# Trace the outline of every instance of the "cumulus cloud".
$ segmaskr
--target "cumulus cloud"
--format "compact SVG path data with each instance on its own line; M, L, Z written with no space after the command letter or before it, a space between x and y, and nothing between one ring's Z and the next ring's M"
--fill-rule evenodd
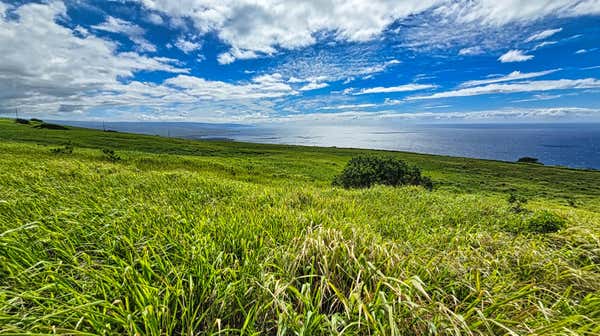
M543 40L556 34L562 31L562 28L556 28L558 29L553 29L545 30L541 32L535 34L526 39L525 42L529 42Z
M524 51L518 50L510 50L498 58L499 61L503 63L518 62L522 62L530 60L534 58L534 56L532 55L527 55L522 52Z
M179 62L165 57L146 57L134 52L118 52L116 43L61 25L56 22L58 17L66 18L66 8L62 2L51 2L46 4L28 4L15 8L15 18L7 19L0 17L0 99L3 108L8 109L18 106L31 113L42 112L49 115L72 117L94 107L114 110L118 119L118 111L135 108L146 110L175 112L176 106L187 105L186 111L195 111L200 108L219 114L254 114L271 109L272 104L263 100L298 94L295 90L286 83L280 74L269 74L256 77L249 81L231 83L207 80L187 75L190 70L179 67ZM179 74L160 83L151 83L132 80L138 71L156 71ZM224 101L235 102L232 104L219 104Z
M527 73L522 73L519 71L515 71L507 75L483 80L474 80L465 82L460 85L463 87L467 87L476 86L495 83L527 79L544 76L562 70L560 69L553 69L544 71Z
M408 97L407 100L416 100L433 99L457 97L462 97L491 94L503 94L525 92L547 91L573 89L583 89L600 88L600 80L592 78L584 79L566 79L539 81L529 81L506 84L492 84L449 91L441 92L426 96L418 96Z
M92 29L94 29L113 33L126 35L131 41L137 45L140 51L156 52L156 48L154 45L144 38L145 30L137 25L121 19L109 16L106 21L100 24L92 26Z
M521 22L539 19L550 15L562 17L600 14L600 6L597 0L540 0L532 1L510 0L501 1L493 0L461 0L457 1L437 0L374 0L366 2L361 0L333 0L311 1L275 0L256 1L252 0L189 0L181 1L159 0L137 0L150 10L159 11L177 20L189 19L197 31L201 33L214 32L223 41L231 46L231 51L218 57L221 64L228 64L237 59L257 57L261 55L271 55L277 52L278 48L291 49L305 47L316 43L318 34L324 31L332 33L338 40L360 42L375 38L394 22L427 12L440 18L439 22L474 23L480 25L499 26L514 22ZM534 40L550 36L556 32L550 31L538 33Z
M117 44L91 35L83 36L79 33L56 23L54 19L66 16L66 7L60 2L51 2L47 4L26 4L15 9L16 19L0 19L0 99L14 99L34 96L41 100L45 97L61 97L76 96L101 90L108 86L118 83L118 78L130 78L138 71L163 71L175 73L184 73L189 70L177 67L173 60L165 58L149 58L133 52L117 52Z
M354 94L357 95L369 94L384 93L391 93L406 92L437 88L437 85L425 84L407 84L398 86L390 87L378 87L362 89Z

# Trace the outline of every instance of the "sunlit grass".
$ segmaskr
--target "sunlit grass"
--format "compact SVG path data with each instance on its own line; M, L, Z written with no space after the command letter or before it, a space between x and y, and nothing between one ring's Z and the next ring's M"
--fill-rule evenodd
M515 230L527 220L529 213L514 213L501 189L476 184L486 179L492 166L484 162L452 183L453 174L437 168L456 161L432 156L425 173L439 183L433 193L418 187L376 187L365 190L342 190L328 184L350 156L343 151L212 143L200 143L195 155L193 142L181 141L186 151L176 151L170 140L148 137L158 145L152 150L141 144L146 137L116 140L117 146L107 146L100 131L56 131L48 147L19 141L19 131L23 138L33 138L37 131L20 124L12 140L0 142L0 333L134 334L147 335L184 334L361 334L403 335L424 334L458 335L479 334L597 335L600 331L600 216L593 207L598 195L581 187L550 189L544 196L544 182L521 182L518 169L539 171L533 178L543 181L561 177L560 185L576 185L579 172L515 164L505 180L531 198L527 210L549 210L565 219L567 225L556 233L538 234ZM70 136L76 146L71 154L50 152ZM110 162L101 149L115 148L122 161ZM561 195L578 198L581 206L568 206ZM586 180L600 179L600 173L584 172ZM503 169L488 181L503 180ZM410 163L426 162L428 156L420 156Z

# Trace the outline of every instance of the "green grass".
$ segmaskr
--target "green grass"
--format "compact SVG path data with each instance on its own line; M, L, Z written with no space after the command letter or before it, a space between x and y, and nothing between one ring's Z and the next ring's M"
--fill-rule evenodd
M68 131L40 129L0 118L0 334L129 334L133 335L198 334L399 335L430 334L451 335L478 334L597 335L600 331L600 178L600 172L406 153L390 153L418 166L437 183L433 193L417 187L375 187L364 190L347 190L331 187L331 180L351 157L368 151L360 150L192 141L72 128ZM521 229L536 212L551 211L567 222L557 233L537 234ZM528 197L527 212L515 213L506 199L511 192ZM113 149L122 160L110 161L101 149ZM71 144L74 152L50 151Z

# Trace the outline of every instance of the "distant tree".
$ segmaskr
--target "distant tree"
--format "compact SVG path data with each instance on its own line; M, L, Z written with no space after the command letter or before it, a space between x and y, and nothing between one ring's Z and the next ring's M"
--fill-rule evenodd
M348 188L367 188L373 185L377 184L393 186L408 185L420 185L431 191L433 187L433 183L429 177L422 176L419 168L408 164L402 160L389 156L359 156L351 159L346 166L340 175L334 179L333 185Z
M518 159L517 162L522 163L527 163L542 164L539 161L539 159L531 157L522 157Z
M24 119L19 118L15 119L15 122L19 124L28 124L30 123L29 120L25 119Z
M30 121L33 122L43 123L43 120L35 118L31 118Z

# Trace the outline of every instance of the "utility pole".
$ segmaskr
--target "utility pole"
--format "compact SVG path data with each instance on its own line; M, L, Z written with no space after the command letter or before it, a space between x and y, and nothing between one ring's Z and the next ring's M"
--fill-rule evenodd
M15 108L15 113L16 119L19 119L18 110L18 108Z

